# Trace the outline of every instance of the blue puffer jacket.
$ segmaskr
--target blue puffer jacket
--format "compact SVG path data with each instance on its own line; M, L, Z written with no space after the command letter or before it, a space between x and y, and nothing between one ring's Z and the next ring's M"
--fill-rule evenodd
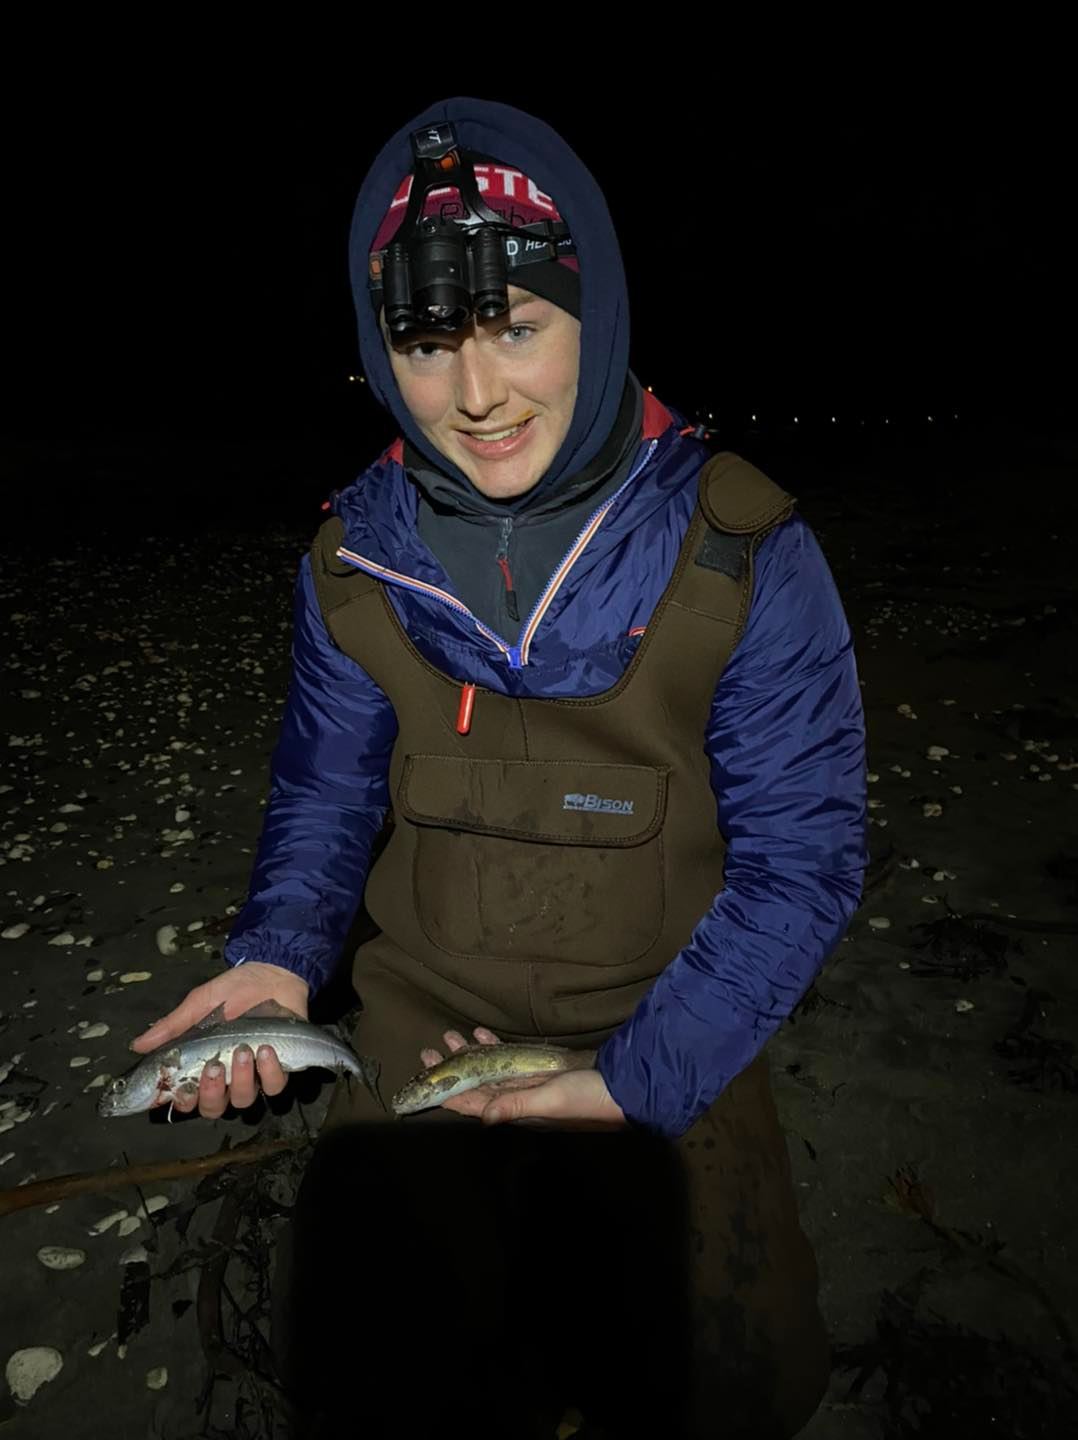
M717 822L728 844L724 889L626 1023L602 1046L597 1064L615 1100L630 1118L670 1136L680 1135L757 1053L801 998L840 939L860 899L866 855L866 792L863 713L850 633L829 568L811 530L797 514L766 537L758 548L755 591L746 630L717 688L706 736ZM576 560L556 571L530 636L496 636L473 619L416 529L417 493L402 467L400 441L334 500L345 524L344 548L382 578L403 626L433 666L485 688L534 697L588 696L608 689L621 677L671 573L693 511L706 446L681 431L684 421L649 398L638 456L628 479L589 519L594 531ZM247 902L225 947L227 964L258 960L286 966L319 989L335 967L367 878L370 850L389 804L387 772L398 724L387 697L356 663L339 653L326 634L305 558L297 585L293 676L273 765L271 793Z

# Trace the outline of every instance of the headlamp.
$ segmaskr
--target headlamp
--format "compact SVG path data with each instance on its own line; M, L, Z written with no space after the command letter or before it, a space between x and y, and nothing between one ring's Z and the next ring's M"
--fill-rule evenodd
M375 301L382 300L388 329L395 336L457 330L474 315L485 320L503 314L510 308L506 289L522 266L576 254L566 223L547 219L524 226L512 226L487 206L480 194L474 168L476 156L458 145L454 124L447 122L417 130L410 136L415 161L413 182L406 214L387 247L370 255L368 287ZM465 216L450 218L422 215L427 194L433 189L449 186L457 189Z

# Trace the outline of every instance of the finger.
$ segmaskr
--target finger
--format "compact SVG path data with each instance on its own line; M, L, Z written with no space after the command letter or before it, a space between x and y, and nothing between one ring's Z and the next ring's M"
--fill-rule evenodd
M462 1034L455 1030L446 1030L443 1037L450 1050L454 1052L467 1046L467 1042Z
M432 1048L421 1049L420 1055L423 1065L428 1068L441 1062L443 1057L439 1051Z
M549 1080L544 1087L532 1087L539 1090L538 1095L523 1089L503 1091L495 1096L483 1111L481 1117L484 1124L494 1124L510 1121L520 1121L527 1117L557 1118L564 1107L556 1087Z
M166 1043L174 1036L180 1034L194 1022L194 1017L187 1021L184 1017L189 1012L182 1006L153 1022L147 1030L129 1042L129 1048L136 1051L145 1052L155 1049Z
M490 1082L442 1102L442 1108L453 1110L462 1114L480 1116L489 1104L501 1094L514 1090L529 1089L549 1083L556 1078L549 1075Z
M464 1115L468 1115L477 1117L481 1116L491 1097L482 1095L478 1089L462 1094L442 1103L442 1108Z
M288 1074L281 1064L272 1046L264 1045L259 1047L257 1057L257 1069L263 1090L268 1095L277 1095L286 1087L288 1079Z
M176 1110L186 1113L192 1112L198 1103L199 1091L197 1083L188 1080L177 1087L171 1094L171 1102ZM168 1104L169 1100L162 1097L159 1103Z
M498 1037L491 1031L485 1027L477 1027L473 1029L473 1034L478 1042L482 1044L494 1044L501 1043Z
M215 1119L223 1115L228 1105L228 1097L224 1074L224 1066L218 1061L211 1061L204 1068L198 1087L198 1111L204 1118Z
M252 1047L244 1043L235 1049L232 1059L230 1093L231 1104L238 1109L246 1108L254 1103L258 1090L258 1083L255 1073Z
M142 1052L153 1050L188 1030L207 1015L214 1007L214 992L208 984L193 989L176 1008L156 1021L145 1031L130 1042L130 1048Z

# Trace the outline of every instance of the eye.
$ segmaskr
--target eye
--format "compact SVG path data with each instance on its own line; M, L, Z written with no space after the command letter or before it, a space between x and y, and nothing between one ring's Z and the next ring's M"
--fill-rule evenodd
M124 1090L126 1087L127 1081L121 1078L116 1080L113 1085L114 1090Z
M447 348L439 342L433 341L419 341L405 348L400 352L411 358L418 358L425 360L432 358ZM434 352L420 355L419 351Z

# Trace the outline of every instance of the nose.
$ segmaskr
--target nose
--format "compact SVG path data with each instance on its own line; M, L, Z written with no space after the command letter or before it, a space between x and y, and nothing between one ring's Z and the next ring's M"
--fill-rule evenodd
M457 366L455 399L458 411L474 420L481 420L508 400L509 387L501 374L495 357L481 352L489 351L489 346L479 344L474 337L469 337L461 343L456 356Z

